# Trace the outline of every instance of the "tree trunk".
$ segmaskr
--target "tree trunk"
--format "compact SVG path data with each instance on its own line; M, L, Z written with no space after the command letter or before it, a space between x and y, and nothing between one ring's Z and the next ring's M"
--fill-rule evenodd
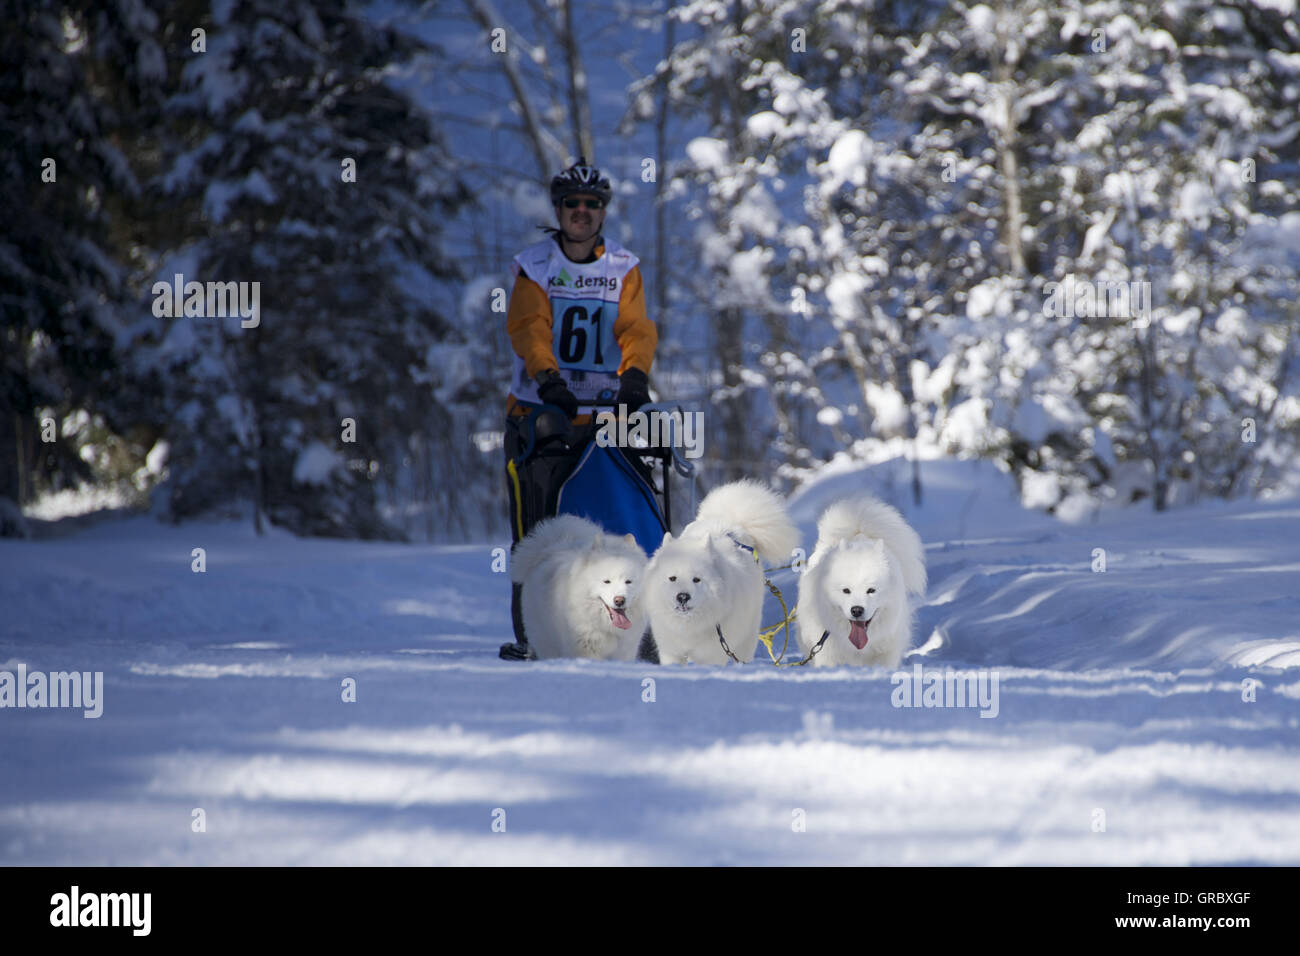
M573 13L571 0L560 0L562 21L562 41L564 48L568 73L568 90L570 105L570 119L574 144L580 155L585 156L589 163L596 164L596 159L591 127L587 77L580 55L573 27Z
M663 183L667 158L667 135L666 130L669 108L668 81L666 72L660 83L660 98L655 124L655 176L655 259L656 265L654 283L655 318L661 339L666 339L668 271L667 212L664 200ZM668 61L672 52L674 41L674 19L664 16L664 60ZM672 4L668 2L664 5L668 7Z
M526 137L532 148L540 177L548 178L558 164L552 155L554 151L548 141L544 123L529 93L527 85L518 67L518 55L513 46L508 45L505 53L499 57L502 67L520 110ZM466 0L466 5L472 17L482 29L489 32L501 26L490 6L481 0Z
M21 506L21 499L23 482L22 469L22 460L20 452L21 418L17 412L4 406L0 411L0 499L8 498Z
M722 373L725 396L715 406L721 414L720 432L722 440L719 444L723 451L721 463L723 481L732 481L747 476L752 457L748 439L750 431L746 424L742 371L744 360L744 315L738 308L732 307L723 310L718 319L715 351Z
M1021 234L1023 218L1016 147L1018 143L1017 118L1012 100L1013 71L1006 59L1006 47L1004 41L995 70L998 103L1001 113L999 130L995 140L1001 174L1005 225L1004 234L1010 271L1017 276L1024 276L1026 269Z

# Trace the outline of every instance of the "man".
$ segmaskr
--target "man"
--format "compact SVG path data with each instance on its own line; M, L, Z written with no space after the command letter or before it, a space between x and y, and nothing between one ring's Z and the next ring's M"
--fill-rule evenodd
M549 190L559 228L547 228L551 236L525 249L514 258L511 268L515 278L507 316L507 329L515 355L511 391L508 399L505 450L507 463L521 451L518 420L539 403L557 406L576 424L588 423L594 402L621 404L633 412L649 402L648 377L657 343L657 329L646 313L637 256L600 234L612 193L609 180L581 156L577 163L553 177ZM515 642L502 645L499 655L505 659L526 659L530 656L520 610L520 585L512 585L512 614ZM517 543L530 528L521 527L517 496L529 492L514 483L528 481L528 475L511 471L508 483L513 542Z

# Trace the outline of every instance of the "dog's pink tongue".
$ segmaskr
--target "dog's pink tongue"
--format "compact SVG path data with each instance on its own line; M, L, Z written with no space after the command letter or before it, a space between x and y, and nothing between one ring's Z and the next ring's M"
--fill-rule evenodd
M868 630L865 623L854 621L850 621L849 639L857 649L861 650L868 644Z
M631 626L630 621L624 612L617 608L611 608L609 609L612 622L616 628L627 629Z

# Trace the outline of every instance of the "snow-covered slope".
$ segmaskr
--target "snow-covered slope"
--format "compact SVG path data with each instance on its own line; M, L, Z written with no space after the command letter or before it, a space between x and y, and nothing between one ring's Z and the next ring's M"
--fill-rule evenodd
M494 655L509 629L507 576L492 571L494 541L461 548L305 540L228 524L166 526L146 517L104 523L70 536L32 542L0 541L0 669L104 671L103 717L94 720L74 710L0 709L0 864L339 863L1300 863L1300 575L1300 503L1214 504L1157 516L1136 508L1077 526L1022 512L1003 477L981 463L925 462L925 507L908 509L902 464L828 474L793 501L809 549L817 511L836 496L866 486L902 506L927 542L931 584L907 667L981 669L997 680L996 717L972 708L895 707L891 673L750 667L672 669L592 662L504 663ZM356 703L342 701L344 679L356 680ZM197 547L205 548L206 572L190 570ZM797 585L788 571L778 578L792 600ZM1095 548L1105 549L1106 571L1093 571Z

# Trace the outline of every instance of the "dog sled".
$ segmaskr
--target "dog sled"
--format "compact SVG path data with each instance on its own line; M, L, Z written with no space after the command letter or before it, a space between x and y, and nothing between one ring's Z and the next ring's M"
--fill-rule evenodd
M513 541L517 543L541 521L564 513L590 519L610 534L631 534L643 551L652 555L671 528L673 515L672 473L689 480L694 499L695 467L682 453L680 440L640 446L597 439L604 425L601 413L614 406L596 403L597 412L587 424L573 424L556 405L531 406L527 414L508 420L504 437ZM645 414L660 413L671 416L676 409L654 402L639 410ZM658 662L652 639L642 643L641 658ZM517 634L522 631L522 622L515 621Z
M682 442L670 431L669 440L640 446L626 442L596 440L604 424L598 412L588 424L574 425L556 405L534 405L527 414L508 420L504 439L513 542L519 542L543 519L567 514L587 518L612 535L631 534L646 555L654 554L673 525L672 473L690 481L691 497L687 518L695 514L695 464L682 454ZM757 635L776 666L802 666L808 664L826 642L826 633L803 660L784 661L793 616L779 590L765 574L765 586L780 603L783 619ZM658 650L648 630L636 657L658 664ZM650 403L639 411L669 415L682 410L662 403ZM719 626L717 639L729 659L738 662ZM779 655L774 653L773 638L784 628L786 642ZM522 620L515 620L515 633L523 633ZM512 601L512 614L518 614L518 597ZM613 405L596 405L598 411Z
M541 520L566 513L588 518L612 534L631 534L646 553L653 553L672 524L671 472L691 480L694 490L694 464L683 456L677 442L657 446L635 447L596 440L603 423L594 416L589 424L574 426L556 406L540 405L507 424L505 443L513 539L519 541ZM671 413L671 408L658 403L645 406L641 412Z

